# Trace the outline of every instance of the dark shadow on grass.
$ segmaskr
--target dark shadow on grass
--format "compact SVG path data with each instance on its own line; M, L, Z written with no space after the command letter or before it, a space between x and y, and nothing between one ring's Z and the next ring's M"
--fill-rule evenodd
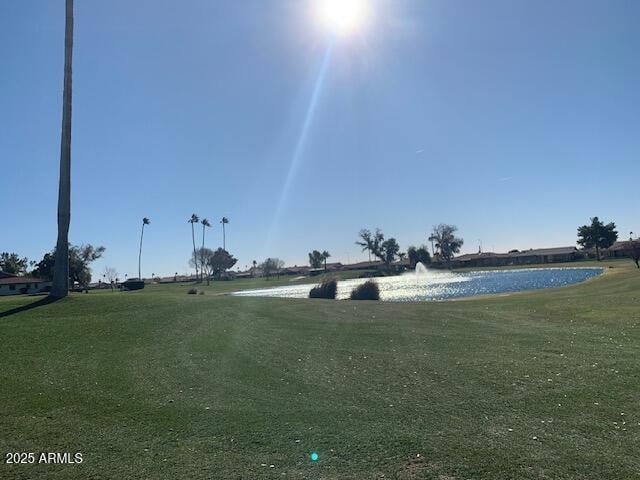
M60 299L48 296L47 296L32 303L11 309L0 313L0 318L8 317L9 316L26 311L53 303Z

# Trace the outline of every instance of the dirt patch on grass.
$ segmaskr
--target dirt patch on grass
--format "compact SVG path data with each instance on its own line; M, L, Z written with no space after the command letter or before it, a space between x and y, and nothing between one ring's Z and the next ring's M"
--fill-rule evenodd
M439 480L456 480L454 476L451 476L442 471L443 470L442 465L430 461L423 456L415 456L408 459L398 473L396 478L409 480L412 479L433 478Z

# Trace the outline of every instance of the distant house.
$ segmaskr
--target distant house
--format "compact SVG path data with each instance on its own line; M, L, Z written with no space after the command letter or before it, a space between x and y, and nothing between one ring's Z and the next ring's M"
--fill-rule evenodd
M571 262L580 258L581 254L576 247L557 247L555 248L532 249L523 251L515 251L508 253L481 252L472 254L467 254L456 257L451 260L451 266L455 268L475 267L492 267L516 265L522 265L554 263Z
M502 254L491 252L478 252L480 253L467 254L461 255L452 259L450 265L455 268L478 267L487 267L512 265L514 261L510 254Z
M384 262L380 261L364 261L350 264L344 266L344 270L365 270L376 269L381 268L385 266Z
M326 266L327 271L335 271L342 270L343 268L343 264L339 262L329 262L331 263L327 263Z
M236 278L238 279L249 278L253 278L254 274L250 271L246 271L242 272L242 271L236 273Z
M326 271L323 266L319 268L310 268L308 272L309 275L312 276L320 275L326 272Z
M327 272L333 272L343 270L345 266L339 262L326 263L326 270L324 263L321 267L315 268L307 268L307 275L313 276L321 274Z
M172 276L168 276L160 278L156 277L154 280L158 283L164 284L171 283L181 283L189 281L193 279L189 276L185 275L170 275Z
M555 248L533 249L512 254L518 260L517 264L548 263L570 262L576 260L580 257L580 253L576 247L559 247Z
M305 266L294 266L292 267L286 267L282 269L281 269L280 273L284 275L305 275L309 274L310 268L311 267Z
M24 294L33 294L48 291L51 286L51 282L33 277L18 276L4 272L0 272L0 296Z
M640 239L635 240L621 241L617 241L610 247L601 251L602 256L605 257L614 258L629 257L633 248Z

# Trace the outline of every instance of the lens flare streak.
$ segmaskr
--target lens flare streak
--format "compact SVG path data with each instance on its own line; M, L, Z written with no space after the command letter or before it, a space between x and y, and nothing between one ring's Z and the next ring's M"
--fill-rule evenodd
M280 191L280 195L272 222L270 232L266 244L270 245L274 234L279 222L284 207L286 203L291 185L295 178L301 162L309 133L312 126L330 61L333 49L333 41L327 47L312 92L302 125L298 139L295 146L291 162L283 185Z

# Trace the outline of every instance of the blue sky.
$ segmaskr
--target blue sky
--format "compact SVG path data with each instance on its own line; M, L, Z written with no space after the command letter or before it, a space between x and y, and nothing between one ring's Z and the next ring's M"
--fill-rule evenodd
M640 156L640 28L640 3L633 0L494 1L408 0L370 1L371 18L363 30L336 39L318 24L310 1L76 0L71 243L105 245L105 258L94 265L94 278L108 265L131 276L137 273L137 252L141 217L152 218L145 237L143 275L186 272L191 246L190 215L194 212L213 221L206 243L213 248L222 244L219 218L228 216L227 246L242 266L276 255L291 264L305 264L310 249L328 249L339 262L366 258L354 244L359 229L380 227L403 247L424 243L432 224L455 223L465 240L464 252L477 250L480 239L485 250L573 245L577 227L594 215L616 222L622 235L640 231L638 175ZM0 147L2 220L0 249L38 259L55 244L62 85L64 0L25 0L0 3Z

